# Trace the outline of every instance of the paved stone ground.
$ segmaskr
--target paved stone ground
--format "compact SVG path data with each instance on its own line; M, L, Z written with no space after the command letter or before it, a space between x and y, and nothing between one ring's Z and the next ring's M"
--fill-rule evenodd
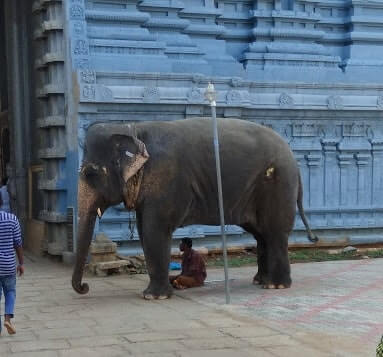
M87 277L91 292L85 296L80 296L73 292L70 285L71 269L45 259L26 258L26 275L18 281L18 293L15 323L17 334L9 337L4 330L0 339L0 356L22 357L117 356L187 357L192 356L205 357L292 356L296 357L347 356L375 356L375 349L383 330L383 259L301 264L292 264L293 288L285 290L264 290L250 284L254 273L255 267L230 269L232 305L224 305L224 283L211 281L223 278L222 271L217 269L208 271L208 282L205 287L177 292L171 300L146 302L140 296L148 281L147 275L123 276L110 276L105 278Z

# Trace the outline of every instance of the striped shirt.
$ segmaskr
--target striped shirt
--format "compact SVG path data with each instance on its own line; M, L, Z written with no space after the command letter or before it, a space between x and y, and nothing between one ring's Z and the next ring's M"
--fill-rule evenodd
M16 216L10 213L7 213L3 211L0 211L0 276L4 276L13 275L16 273L16 263L15 248L22 245L20 225L18 220Z

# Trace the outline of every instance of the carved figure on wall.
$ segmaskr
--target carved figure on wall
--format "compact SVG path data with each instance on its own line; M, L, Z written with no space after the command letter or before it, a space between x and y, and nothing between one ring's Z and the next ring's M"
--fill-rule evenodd
M71 19L76 20L80 19L84 19L85 18L84 13L84 8L80 5L72 5L70 8L70 15Z
M286 93L282 93L279 98L279 105L284 108L291 108L294 104L293 98L289 95Z
M75 68L81 69L85 69L89 68L89 60L87 59L75 59L74 62Z
M187 97L189 102L203 102L204 100L204 95L202 89L201 89L194 87L192 89L191 88L187 94Z
M157 102L160 100L160 96L159 89L156 87L145 87L143 90L142 95L144 102Z
M101 99L105 101L112 101L114 98L113 93L111 89L103 85L99 86L99 91Z
M235 90L231 90L229 91L228 91L226 96L226 100L228 104L237 104L241 103L242 99L241 93L239 91Z
M84 32L84 24L81 22L74 22L73 24L73 28L74 32L76 35L80 35L84 34L85 30Z
M96 91L94 86L92 85L84 85L83 88L82 95L84 99L89 100L95 99L95 94Z
M89 50L87 42L84 40L77 40L75 43L74 51L73 49L75 55L87 55L89 54Z
M84 71L83 69L80 73L81 82L90 84L95 83L96 83L96 72L92 70L86 69Z
M70 8L69 13L70 11L70 18L73 20L81 20L85 19L84 8L80 5L72 5Z

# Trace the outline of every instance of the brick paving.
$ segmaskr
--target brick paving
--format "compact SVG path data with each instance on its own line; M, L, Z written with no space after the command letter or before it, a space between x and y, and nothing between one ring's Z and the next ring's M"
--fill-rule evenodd
M0 339L0 356L22 357L123 356L181 357L272 356L294 357L349 356L375 356L375 348L383 332L383 259L299 264L292 265L293 288L285 290L265 290L250 284L256 268L249 267L230 270L232 304L224 305L224 282L208 282L205 287L177 292L171 300L145 302L141 297L141 291L147 286L147 275L115 275L102 278L96 277L85 277L91 288L87 296L77 295L70 286L71 269L60 264L43 258L36 258L26 255L26 275L18 280L17 301L15 323L17 334L11 337L3 330ZM209 269L208 280L219 280L223 278L221 269Z

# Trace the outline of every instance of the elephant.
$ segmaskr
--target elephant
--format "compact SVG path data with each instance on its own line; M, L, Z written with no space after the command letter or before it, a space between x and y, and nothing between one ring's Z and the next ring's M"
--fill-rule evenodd
M177 228L193 224L220 225L216 170L211 119L197 118L167 121L147 121L132 123L95 123L88 128L85 140L83 161L79 172L78 187L78 220L77 253L72 278L72 286L77 293L86 294L89 290L88 284L81 282L97 215L101 216L108 207L124 202L126 209L136 211L137 229L146 261L150 282L142 294L145 299L169 299L173 291L168 279L172 234ZM223 200L226 224L239 226L253 235L257 242L258 271L253 280L253 284L260 284L265 288L287 288L291 286L290 265L288 255L288 237L293 228L297 206L310 240L314 242L318 239L311 230L304 213L302 202L302 185L298 165L288 144L272 129L246 120L217 118L220 146Z

